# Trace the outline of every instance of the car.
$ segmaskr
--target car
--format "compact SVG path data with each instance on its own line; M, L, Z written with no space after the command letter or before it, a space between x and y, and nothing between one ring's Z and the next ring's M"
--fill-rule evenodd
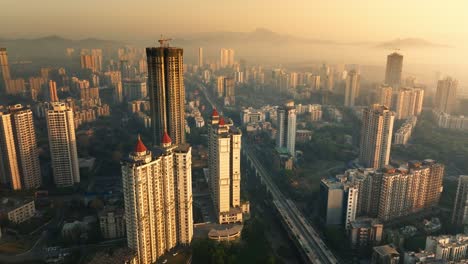
M162 261L162 264L166 264L168 261L169 260L165 259Z
M178 252L176 252L171 255L176 256L178 255Z

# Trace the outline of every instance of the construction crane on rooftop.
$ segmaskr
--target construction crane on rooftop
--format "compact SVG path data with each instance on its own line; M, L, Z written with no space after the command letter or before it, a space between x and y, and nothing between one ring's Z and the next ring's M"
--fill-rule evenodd
M161 35L161 38L157 41L159 42L161 47L169 47L169 41L173 41L172 40L171 38L163 38L163 35Z

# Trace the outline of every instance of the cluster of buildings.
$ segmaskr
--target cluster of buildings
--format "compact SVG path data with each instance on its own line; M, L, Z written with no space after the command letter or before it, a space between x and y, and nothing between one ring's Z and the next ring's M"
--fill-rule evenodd
M219 76L217 78L216 87L215 85L216 90L214 92L217 96L219 98L223 98L224 102L224 105L228 106L229 105L235 105L235 79L231 77Z
M455 130L468 130L468 117L466 117L462 115L454 115L434 109L432 112L434 121L437 126L443 128Z
M456 115L457 97L458 81L449 77L438 81L438 83L435 98L434 107L432 112L434 121L436 125L442 128L457 130L468 130L468 117L461 115Z
M195 100L189 102L187 107L189 112L188 116L193 118L195 122L195 127L200 128L204 127L205 125L205 121L199 109L200 103L200 101L199 100Z
M389 166L384 169L349 169L342 175L337 175L336 178L322 180L320 190L322 223L329 225L342 225L349 229L351 222L358 217L371 217L386 222L436 206L439 201L442 190L442 181L444 173L444 165L431 160L411 161L397 169Z
M1 184L5 185L14 190L29 189L35 189L41 186L42 182L40 165L34 125L33 120L33 114L30 108L20 105L14 105L3 109L0 115L1 120L0 125L0 150L1 154L0 170L2 173ZM75 124L72 110L63 103L58 102L54 102L49 104L46 114L46 120L48 132L49 144L55 185L61 187L70 186L80 181L77 150L76 147Z

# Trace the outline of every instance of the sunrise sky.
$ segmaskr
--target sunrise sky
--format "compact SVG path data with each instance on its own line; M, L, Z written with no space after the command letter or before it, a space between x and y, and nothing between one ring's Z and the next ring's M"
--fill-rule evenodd
M136 0L132 1L116 0L3 0L1 5L2 13L0 17L0 37L33 37L54 34L74 38L97 37L119 39L144 38L148 35L163 33L180 34L215 31L251 31L258 27L268 28L276 32L321 39L327 39L339 41L383 41L398 38L414 37L421 38L440 44L457 45L468 42L468 19L466 15L468 8L468 1L464 0L439 1L435 0L373 0L355 0L351 1L339 0L318 1L314 0L238 0L234 1L218 0Z

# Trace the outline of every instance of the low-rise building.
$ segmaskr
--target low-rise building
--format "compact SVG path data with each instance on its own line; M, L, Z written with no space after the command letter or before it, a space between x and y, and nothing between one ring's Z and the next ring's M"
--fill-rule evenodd
M400 255L393 245L384 245L382 246L378 246L373 248L373 252L372 257L371 264L398 264L400 260Z
M310 130L306 130L302 129L304 130L296 130L296 142L301 143L305 143L311 140L313 132Z
M405 252L404 255L404 264L410 264L429 263L438 263L435 258L435 254L432 252L430 252L422 251L418 253L412 252Z
M349 228L350 236L350 241L353 248L364 248L368 246L377 245L382 241L383 228L383 224L379 220L375 218L358 218L350 222L350 230Z
M453 115L443 112L437 110L433 110L433 118L438 127L456 130L468 130L468 117L462 116L464 115L456 116L458 115Z
M394 136L394 144L398 144L405 145L407 144L411 136L417 121L417 117L413 116L409 118L405 121L405 122L397 131Z
M265 115L261 110L253 109L252 107L248 107L250 108L243 109L241 113L241 115L242 125L253 124L266 121L265 120Z
M36 212L34 200L30 199L22 200L11 198L2 198L0 208L0 215L7 218L11 222L18 224L28 220L34 216Z
M121 248L98 252L88 263L89 264L138 264L138 259L137 261L136 255L134 251L126 247L125 248Z
M123 237L126 235L125 230L125 225L124 210L121 208L105 207L99 214L99 223L102 237L105 239L113 239Z
M435 258L450 261L459 261L463 260L468 259L468 235L463 234L459 234L455 236L448 235L434 236L428 236L426 239L426 252L435 252Z

